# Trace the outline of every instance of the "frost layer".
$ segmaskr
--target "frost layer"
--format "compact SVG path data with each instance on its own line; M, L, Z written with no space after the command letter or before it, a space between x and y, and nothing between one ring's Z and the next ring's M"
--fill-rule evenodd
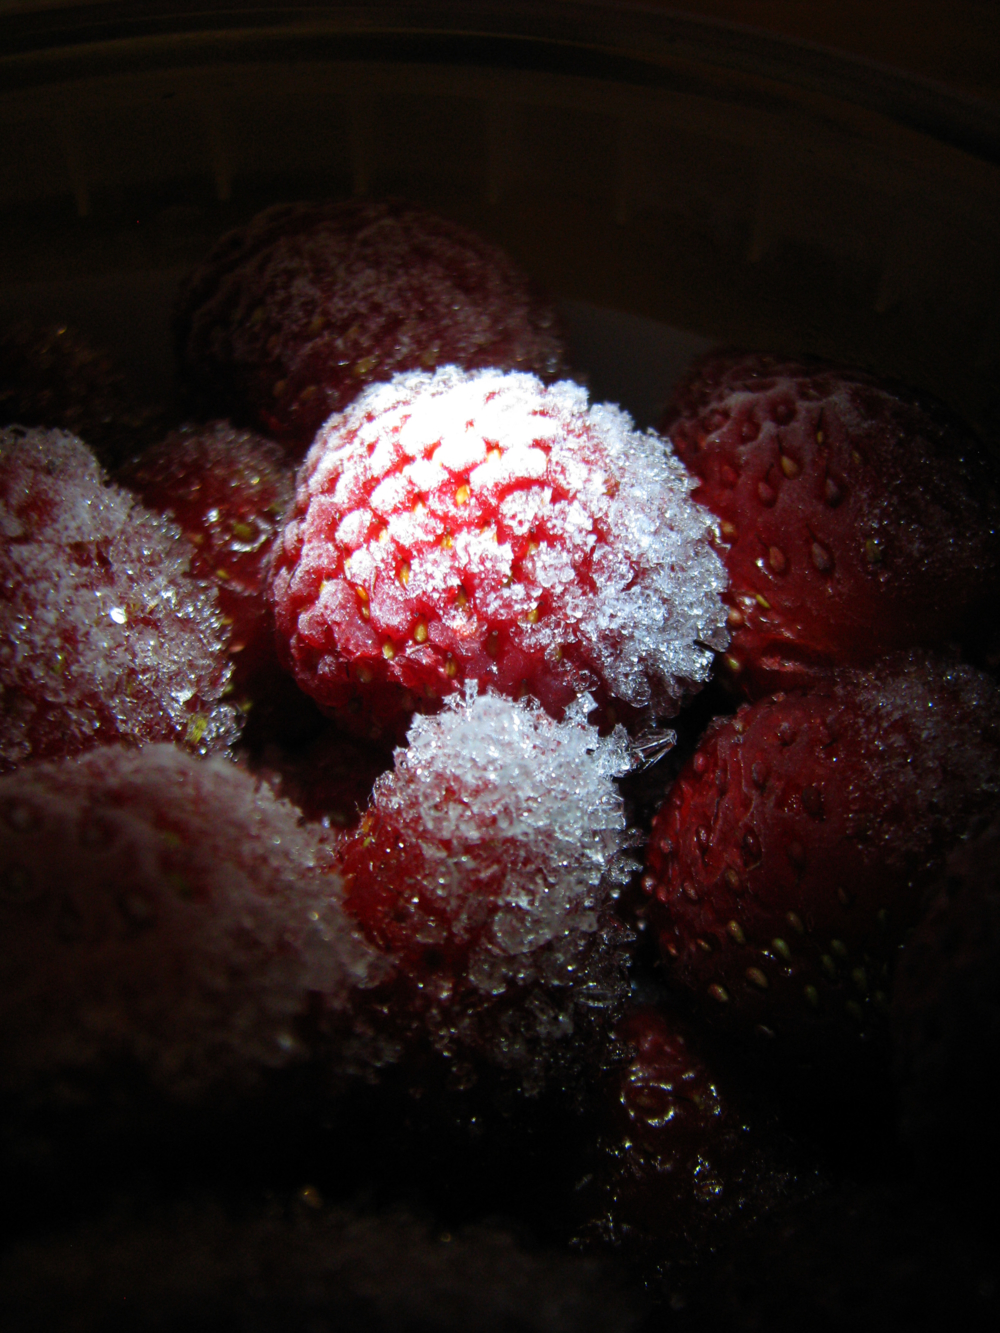
M313 993L329 1011L344 1007L351 986L367 981L371 954L342 913L340 883L322 840L298 824L298 812L223 759L196 760L173 746L157 745L138 751L118 746L99 748L77 759L34 765L0 779L0 1082L9 1092L98 1078L110 1069L137 1069L168 1094L187 1099L218 1086L232 1089L252 1084L264 1068L284 1066L307 1054L296 1029Z
M423 1033L437 1050L460 1061L481 1059L519 1072L528 1091L540 1086L547 1070L587 1041L595 1024L607 1023L624 997L623 962L625 934L610 913L611 900L633 869L622 801L613 779L630 765L624 730L602 739L586 721L589 698L574 704L560 723L532 703L518 703L470 689L435 716L415 718L407 749L396 751L394 771L377 779L371 811L342 853L347 909L398 966L388 1005L398 1024Z
M124 490L108 485L92 453L72 435L14 428L0 432L0 769L31 759L65 755L111 741L179 740L202 753L222 748L236 737L234 709L220 702L229 680L224 628L215 593L188 575L189 546L175 525L145 510Z
M709 545L707 515L689 498L693 483L659 437L637 433L628 414L610 405L588 407L586 390L567 381L547 387L531 375L486 370L471 374L449 366L433 374L406 374L371 389L324 426L300 473L297 498L281 544L276 547L272 588L281 645L302 688L350 722L424 705L471 678L513 697L531 692L557 715L570 699L588 689L647 713L669 716L708 675L715 649L726 645L723 566Z

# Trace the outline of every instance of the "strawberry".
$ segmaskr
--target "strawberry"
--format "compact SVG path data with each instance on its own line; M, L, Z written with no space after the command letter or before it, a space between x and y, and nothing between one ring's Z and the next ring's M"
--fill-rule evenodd
M64 430L81 437L105 465L110 467L145 440L152 439L159 423L157 410L139 404L122 373L108 353L93 346L75 330L62 326L45 327L20 323L10 327L0 334L0 425L14 424Z
M175 311L174 333L182 377L192 396L214 414L231 415L258 427L302 453L326 418L345 407L366 385L404 370L432 369L441 364L528 370L553 379L565 369L564 353L553 312L504 252L479 236L416 205L392 201L278 205L256 216L246 227L225 235L182 286Z
M613 1017L624 996L623 966L626 935L610 910L618 886L632 871L621 799L612 779L630 763L623 731L602 740L586 720L588 701L575 704L563 722L556 722L535 704L470 691L433 716L415 718L406 749L396 750L394 771L377 779L372 803L358 831L341 842L339 857L347 909L372 945L393 962L393 976L369 997L369 1014L406 1052L430 1049L451 1061L459 1085L473 1081L482 1065L512 1071L528 1093L540 1090L555 1066L570 1065L593 1032Z
M605 1091L606 1119L596 1147L594 1169L583 1190L585 1206L591 1214L583 1234L622 1246L660 1262L688 1256L717 1241L727 1224L746 1223L811 1185L780 1166L761 1132L750 1124L731 1089L722 1088L705 1056L679 1019L660 1009L645 1005L632 1007L616 1028L616 1038L628 1048L628 1062L615 1070Z
M225 748L237 737L236 710L223 701L230 677L222 619L215 590L189 576L190 545L174 525L142 507L128 491L108 484L93 455L77 438L60 433L12 429L0 432L0 686L0 771L29 759L68 755L101 743L176 740L204 753Z
M944 856L1000 788L1000 690L991 678L971 668L916 652L886 660L869 673L837 672L812 694L775 696L742 706L734 717L718 718L709 728L652 824L643 886L669 974L698 993L708 1011L738 1028L816 1039L820 1031L881 1030L895 948L919 914L922 898Z
M449 369L405 376L371 389L323 428L300 473L296 502L274 557L271 589L281 652L301 687L345 726L363 735L401 736L413 708L432 709L469 679L513 697L534 694L555 717L584 689L632 714L670 714L705 680L713 660L710 645L725 646L722 566L709 545L704 513L689 499L690 480L655 437L638 435L626 414L607 406L588 408L585 390L567 382L548 387L529 375Z
M126 1087L134 1074L171 1099L189 1100L242 1091L260 1082L266 1070L299 1063L309 1054L301 1026L318 1002L331 1013L348 1009L352 988L367 981L373 954L342 915L339 884L329 850L312 828L301 828L297 812L226 760L196 760L175 747L162 745L138 749L104 746L74 760L32 765L0 779L0 1088L7 1097L72 1098L122 1074Z
M228 651L234 666L228 694L248 720L242 741L256 750L273 738L297 737L322 721L282 668L275 649L273 618L264 594L272 545L293 492L293 470L280 446L250 432L237 430L224 421L201 427L186 426L129 461L116 475L116 481L138 493L145 505L174 519L192 544L191 574L215 587L222 616L228 628Z
M996 469L980 445L942 406L897 385L826 363L738 353L710 353L698 361L678 389L661 427L700 484L694 496L719 519L719 546L732 582L727 596L732 641L721 662L724 675L749 697L804 684L832 665L866 665L888 651L914 646L939 644L961 632L1000 589L1000 502Z

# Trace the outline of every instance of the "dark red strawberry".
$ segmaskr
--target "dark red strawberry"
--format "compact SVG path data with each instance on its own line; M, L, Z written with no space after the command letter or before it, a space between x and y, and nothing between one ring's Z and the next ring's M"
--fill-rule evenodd
M889 973L898 943L918 916L925 892L944 856L1000 787L1000 690L991 678L966 666L916 653L889 659L869 673L838 672L813 694L773 696L712 723L652 825L643 887L650 898L649 909L671 977L698 992L708 1011L744 1030L757 1026L781 1034L873 1028L887 1004Z
M732 641L721 662L724 673L749 697L804 684L828 666L868 664L887 651L940 643L961 632L1000 588L1000 502L996 469L982 447L940 404L864 373L818 362L739 353L711 353L697 362L678 389L662 424L680 457L702 482L694 495L719 518L720 547L732 582L728 595Z
M258 1084L266 1071L300 1062L309 1055L301 1027L315 1007L342 1012L354 987L367 981L374 956L343 915L339 882L323 835L302 825L295 810L224 759L198 761L171 745L136 748L106 745L74 760L32 765L0 778L0 1088L1 1097L66 1101L122 1078L124 1089L139 1075L141 1082L182 1101Z
M657 439L634 431L630 417L612 407L589 407L584 389L566 382L547 387L531 375L448 369L403 376L372 388L323 428L300 473L296 502L274 557L272 587L281 650L302 689L357 734L400 736L413 709L436 709L442 696L473 680L515 698L531 693L555 716L583 690L634 714L671 714L706 678L714 656L709 645L725 646L722 566L709 544L705 512L690 500L690 479Z
M527 370L552 379L565 371L564 353L553 311L508 257L485 239L420 207L397 201L280 205L258 215L246 227L225 235L182 287L175 312L174 331L182 378L196 400L205 403L212 414L231 415L252 424L302 452L330 414L343 408L370 382L386 380L398 371L428 369L445 364Z
M186 427L147 450L120 469L116 480L137 492L147 506L174 518L192 544L191 573L215 586L229 634L228 649L234 665L231 696L244 711L251 711L251 727L258 722L251 710L271 709L293 689L278 661L274 643L273 619L264 594L272 545L293 492L293 473L281 447L252 433L235 429L223 421L202 427Z
M470 1085L481 1067L506 1070L530 1093L537 1092L555 1069L571 1063L599 1029L613 1020L626 992L623 973L625 933L613 917L612 898L631 870L621 798L612 779L630 763L623 731L602 740L585 719L585 702L559 723L534 704L469 692L432 717L416 717L405 749L396 750L394 771L378 779L371 807L357 832L342 842L339 858L345 886L345 907L374 945L394 963L394 976L368 998L372 1023L406 1053L431 1050L451 1061L454 1078Z
M82 438L106 467L111 466L155 436L159 423L156 409L140 405L122 373L109 354L91 345L82 335L64 325L41 327L19 323L0 334L0 426L14 424L66 430Z
M589 1216L582 1238L596 1237L656 1262L688 1259L704 1245L717 1243L726 1225L749 1223L789 1197L815 1187L815 1182L779 1166L762 1132L753 1128L730 1091L722 1090L705 1057L680 1021L655 1007L635 1007L618 1026L616 1035L629 1051L628 1063L614 1072L606 1094L606 1123L596 1146L592 1176L581 1190Z

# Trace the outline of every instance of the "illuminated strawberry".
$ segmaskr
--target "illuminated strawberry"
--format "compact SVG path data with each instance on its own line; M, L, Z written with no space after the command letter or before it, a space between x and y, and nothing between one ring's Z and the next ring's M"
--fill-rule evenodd
M750 354L711 353L697 362L676 392L662 428L700 484L694 496L719 518L720 548L732 583L727 594L732 641L721 662L725 674L749 697L804 684L830 666L868 664L887 651L940 643L963 632L1000 589L1000 489L996 469L983 448L940 404L864 373L817 362Z
M639 434L619 408L588 406L585 390L567 381L547 387L532 376L446 368L434 374L413 374L373 388L323 428L299 475L297 497L273 562L272 591L281 652L302 689L356 733L401 736L413 709L435 709L441 698L471 679L511 697L535 695L554 716L586 689L628 715L671 715L707 678L715 647L725 646L722 566L709 544L706 516L690 499L691 481L656 436Z

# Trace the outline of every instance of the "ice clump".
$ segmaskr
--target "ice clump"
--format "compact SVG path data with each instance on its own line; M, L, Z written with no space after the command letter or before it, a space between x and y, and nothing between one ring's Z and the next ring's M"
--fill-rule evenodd
M202 753L223 748L236 737L235 709L222 701L230 676L222 617L215 592L188 575L189 545L175 525L141 507L128 492L108 484L94 456L81 441L62 432L11 428L0 434L0 770L26 761L74 753L103 742L177 740Z
M394 770L377 779L370 812L342 854L347 910L397 965L387 1004L394 1019L447 1057L476 1060L516 1072L529 1092L541 1087L552 1068L578 1060L595 1033L611 1022L627 992L624 974L627 934L613 916L612 903L630 861L631 840L615 778L630 767L627 737L621 728L603 739L585 718L592 699L574 702L559 723L532 701L516 702L469 686L435 715L415 718L406 749L396 750Z

